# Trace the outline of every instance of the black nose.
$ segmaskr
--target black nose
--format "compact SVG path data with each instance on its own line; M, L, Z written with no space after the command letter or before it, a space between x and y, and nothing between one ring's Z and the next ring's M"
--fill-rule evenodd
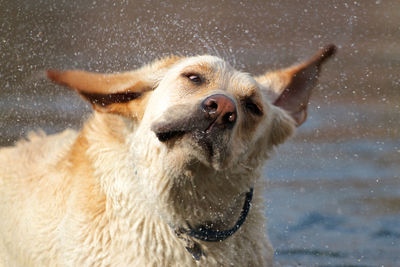
M235 103L229 97L222 94L216 94L208 97L202 102L201 107L202 105L202 110L207 118L213 120L217 126L222 127L227 127L232 126L235 124L237 117L237 111Z

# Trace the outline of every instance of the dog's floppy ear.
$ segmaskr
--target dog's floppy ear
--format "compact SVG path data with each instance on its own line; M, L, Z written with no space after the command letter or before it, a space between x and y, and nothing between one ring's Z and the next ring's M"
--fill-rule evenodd
M275 105L287 111L292 117L296 123L296 126L300 126L306 119L307 115L307 106L312 89L315 85L319 74L321 65L330 57L335 53L336 49L335 45L328 45L319 51L309 60L300 64L284 69L272 72L267 72L266 74L256 77L256 80L265 88L269 98Z
M130 116L134 115L138 112L134 110L134 104L130 104L134 100L146 98L145 95L156 87L159 80L163 75L179 58L172 56L156 61L137 70L129 72L106 74L96 73L79 70L69 70L65 71L49 70L47 72L48 78L58 84L66 86L75 89L82 97L90 102L95 110L102 112L116 113L121 115Z

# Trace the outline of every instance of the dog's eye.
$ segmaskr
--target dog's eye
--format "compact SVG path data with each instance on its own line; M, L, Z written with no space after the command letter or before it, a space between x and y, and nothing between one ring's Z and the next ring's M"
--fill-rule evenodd
M199 75L191 73L188 73L183 75L188 78L188 79L194 83L198 84L202 83L202 79Z
M246 110L247 110L253 114L260 116L263 114L262 111L259 106L250 100L246 100L245 103Z

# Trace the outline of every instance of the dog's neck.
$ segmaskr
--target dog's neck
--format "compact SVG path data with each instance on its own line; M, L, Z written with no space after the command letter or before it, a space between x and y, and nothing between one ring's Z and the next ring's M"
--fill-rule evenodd
M148 157L142 157L142 154L138 155L139 159L135 160L137 173L140 179L144 177L142 183L144 186L143 190L148 190L147 194L156 200L151 203L153 208L157 206L157 211L164 221L175 228L187 225L188 223L194 226L211 223L218 227L225 229L233 226L240 214L242 208L245 195L254 184L255 180L246 179L245 177L258 177L257 172L260 171L256 168L236 168L234 167L220 171L217 171L195 160L185 165L174 166L163 164L162 159L168 157L168 153L153 155L150 150L145 153ZM148 144L145 141L140 143L146 148ZM137 149L142 152L144 149Z

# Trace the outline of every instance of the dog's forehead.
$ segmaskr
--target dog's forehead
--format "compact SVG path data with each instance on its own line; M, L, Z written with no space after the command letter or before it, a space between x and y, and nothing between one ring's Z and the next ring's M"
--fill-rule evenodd
M228 63L222 59L218 57L209 55L203 55L201 56L187 57L180 60L180 61L171 71L175 71L187 73L191 72L199 74L220 74L226 72L231 72L235 69Z
M203 74L209 76L206 78L212 78L215 80L212 82L220 82L224 83L239 93L247 94L255 92L258 88L258 84L253 77L253 76L247 73L239 71L232 67L229 63L222 59L218 57L209 55L204 55L200 56L190 57L184 59L177 65L175 70L185 73Z

